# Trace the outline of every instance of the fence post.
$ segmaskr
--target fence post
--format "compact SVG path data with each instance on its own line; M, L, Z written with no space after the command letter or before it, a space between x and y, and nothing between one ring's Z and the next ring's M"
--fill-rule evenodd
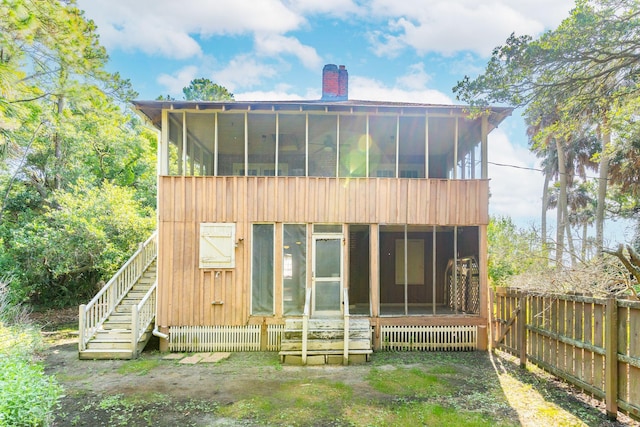
M527 310L526 303L527 305L527 297L521 290L518 295L518 300L519 308L517 320L518 324L519 351L520 367L522 368L526 368L527 358L527 350L526 327L526 322L527 318L526 314Z
M606 303L605 322L605 397L607 417L611 420L616 420L618 408L617 402L618 394L618 331L617 306L617 300L614 298L608 298Z

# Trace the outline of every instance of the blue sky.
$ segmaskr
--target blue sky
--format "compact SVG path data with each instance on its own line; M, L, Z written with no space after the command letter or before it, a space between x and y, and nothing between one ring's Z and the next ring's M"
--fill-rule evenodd
M195 78L205 77L232 90L237 100L319 99L321 95L321 75L323 64L345 65L349 73L349 99L457 104L451 88L466 75L475 76L483 70L493 48L503 43L511 33L537 35L558 25L569 13L574 4L572 0L187 0L78 0L78 4L97 25L101 41L110 54L109 68L130 79L141 100L168 94L182 100L182 88ZM518 168L490 165L491 189L491 214L512 216L521 227L540 222L541 173ZM528 152L526 135L520 115L518 110L490 135L489 161L521 167L536 167L536 159Z

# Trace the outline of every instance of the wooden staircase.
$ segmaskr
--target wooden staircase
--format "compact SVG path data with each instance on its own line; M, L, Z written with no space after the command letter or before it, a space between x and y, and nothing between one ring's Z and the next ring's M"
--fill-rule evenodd
M95 296L88 304L79 306L79 335L78 350L80 359L129 359L136 358L151 337L155 321L157 276L156 272L157 256L157 234L155 231L138 249L132 256Z
M138 305L154 284L156 280L156 260L146 270L102 324L86 344L86 348L79 352L80 359L133 359L142 351L152 335L153 322L144 330L140 339L135 339L133 335L132 322L132 309L134 305Z
M291 364L344 364L368 361L372 352L370 324L368 319L351 318L347 316L343 318L310 318L306 329L306 346L304 343L305 330L304 325L304 319L286 319L285 324L285 331L281 343L280 359L282 363ZM345 340L345 321L349 322L348 327L348 340ZM345 355L344 349L346 343L348 347Z

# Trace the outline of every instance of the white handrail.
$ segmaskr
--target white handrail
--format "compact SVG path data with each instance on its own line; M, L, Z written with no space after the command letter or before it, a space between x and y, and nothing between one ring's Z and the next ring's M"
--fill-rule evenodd
M132 256L104 286L88 304L79 306L79 351L86 350L86 344L113 311L117 305L143 274L148 267L157 257L157 229L138 249Z
M137 347L138 343L151 323L153 322L155 317L156 297L157 281L156 281L141 300L139 304L132 306L131 332L132 340L132 350L134 359L138 354Z
M311 288L305 288L305 304L303 313L302 343L302 364L306 365L307 358L308 336L308 324L310 312L312 291Z
M349 341L350 327L349 322L350 318L349 309L349 303L348 288L345 288L343 292L343 306L344 328L344 333L343 356L343 364L348 366L349 360Z

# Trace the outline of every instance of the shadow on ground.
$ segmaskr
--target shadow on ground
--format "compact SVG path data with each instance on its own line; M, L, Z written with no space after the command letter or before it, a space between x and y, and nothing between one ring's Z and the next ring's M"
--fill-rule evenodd
M232 353L228 359L214 364L184 365L172 360L164 360L152 343L139 359L130 361L79 361L75 341L53 344L45 358L46 373L53 374L66 390L53 426L250 426L273 425L328 426L452 425L461 426L534 426L554 425L623 426L632 422L609 422L600 409L592 406L569 388L547 376L519 369L514 362L483 352L447 352L375 353L371 362L363 365L306 367L281 366L277 353Z

